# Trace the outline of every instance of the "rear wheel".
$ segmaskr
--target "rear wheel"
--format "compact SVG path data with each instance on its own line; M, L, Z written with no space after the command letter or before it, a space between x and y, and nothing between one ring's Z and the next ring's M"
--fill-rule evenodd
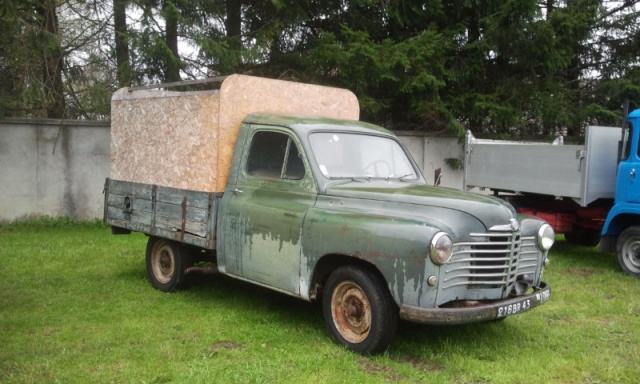
M363 354L372 354L382 352L388 348L395 336L398 320L398 308L393 301L383 280L375 273L369 269L352 266L344 266L339 268L330 275L323 294L323 308L325 323L335 342L352 351Z
M185 288L187 285L185 271L191 265L189 252L178 243L165 239L154 237L150 237L146 249L146 266L149 279L153 287L164 292L168 292Z
M618 263L624 273L640 278L640 226L632 226L623 231L617 242L617 257Z

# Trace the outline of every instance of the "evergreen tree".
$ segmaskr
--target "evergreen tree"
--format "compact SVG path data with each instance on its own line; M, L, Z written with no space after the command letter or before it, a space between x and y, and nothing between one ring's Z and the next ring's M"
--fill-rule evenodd
M287 0L143 0L83 1L27 0L0 4L0 116L108 118L110 93L122 86L240 73L344 87L355 91L361 103L361 118L397 130L424 130L462 134L469 128L477 134L552 135L560 131L579 135L586 124L619 124L623 99L631 97L631 107L640 107L640 31L637 22L640 10L640 0L613 2L598 0Z
M115 53L116 61L116 68L118 84L118 87L125 87L131 85L131 67L129 51L129 38L128 33L126 9L128 1L126 0L113 0L114 30Z
M3 42L1 50L2 58L2 66L0 72L3 79L0 91L2 111L0 115L59 118L65 116L65 104L62 75L64 52L61 45L56 2L52 0L29 0L16 4L12 2L5 3L0 10L2 38Z

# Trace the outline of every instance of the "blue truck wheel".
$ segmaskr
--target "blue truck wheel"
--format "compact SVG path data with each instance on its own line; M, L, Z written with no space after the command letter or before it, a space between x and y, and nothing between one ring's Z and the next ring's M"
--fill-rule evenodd
M623 231L617 242L617 258L619 265L624 272L637 278L640 278L640 226L632 226Z

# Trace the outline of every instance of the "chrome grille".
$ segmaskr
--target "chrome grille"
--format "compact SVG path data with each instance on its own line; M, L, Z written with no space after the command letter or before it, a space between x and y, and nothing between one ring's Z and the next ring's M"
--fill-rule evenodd
M445 274L442 286L444 290L456 287L464 286L470 289L493 288L502 288L508 294L514 286L517 276L526 273L535 275L538 265L538 251L533 237L521 237L520 232L493 232L491 233L472 233L471 237L476 241L454 243L452 259L445 265Z

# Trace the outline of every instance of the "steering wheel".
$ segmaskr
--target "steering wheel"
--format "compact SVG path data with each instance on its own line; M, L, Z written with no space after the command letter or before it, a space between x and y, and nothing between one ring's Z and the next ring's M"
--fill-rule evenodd
M384 160L377 160L373 162L364 167L363 171L365 175L367 175L375 177L386 177L390 175L392 169L389 163ZM386 167L387 173L387 174L383 176L378 172L385 169L381 169L379 168L383 166ZM373 175L369 175L369 171L373 171L374 173Z

